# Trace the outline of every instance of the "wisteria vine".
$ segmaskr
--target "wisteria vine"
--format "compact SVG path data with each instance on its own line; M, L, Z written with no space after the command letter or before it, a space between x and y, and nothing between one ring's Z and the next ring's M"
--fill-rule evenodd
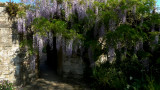
M129 0L131 1L125 0L22 0L23 3L30 6L30 9L26 10L26 17L24 18L19 18L18 21L18 29L19 33L28 33L28 26L31 26L30 28L32 28L33 23L36 18L40 18L43 17L46 22L48 21L56 24L47 25L50 26L54 26L54 28L47 27L52 30L47 30L46 27L42 28L43 32L49 36L47 37L46 37L50 46L53 47L53 43L56 43L56 47L58 51L62 47L64 52L65 53L69 56L71 56L74 50L74 52L80 48L74 48L74 42L78 39L74 36L82 34L86 39L87 35L88 30L89 31L93 31L93 39L100 41L96 38L101 39L107 41L106 36L108 38L107 34L105 34L109 32L117 33L117 27L119 27L122 25L132 25L133 27L137 27L138 25L142 26L144 22L144 15L151 15L150 11L153 10L153 9L155 5L154 0L147 1L147 0L142 1L134 0ZM111 58L115 57L115 49L121 49L121 48L126 46L126 43L120 41L116 42L116 47L112 44L114 43L111 38L109 42L104 44L104 43L98 42L109 48L108 51L108 57L112 57ZM143 40L139 39L134 45L136 52L140 47L143 48ZM68 39L64 37L67 36L65 32L67 32L68 36L70 36L74 33L72 39ZM60 22L67 24L67 27L63 26L63 24L62 23L62 27L58 27ZM85 24L80 26L77 25L78 29L76 27L75 29L76 23L80 25L82 21ZM77 15L77 17L76 21L74 21L72 15ZM155 38L155 41L158 42L159 38L158 34ZM33 34L38 34L37 30L32 30ZM53 42L53 36L57 37L56 38L56 42ZM130 21L129 13L133 15L133 16ZM57 28L63 28L63 30L58 31ZM152 32L154 32L155 27L152 27ZM134 21L140 21L140 23L132 22ZM127 51L127 48L126 48L124 53L128 52ZM42 45L38 45L42 47L39 48L45 47ZM90 51L89 54L90 58L91 56ZM146 6L150 4L150 7ZM92 45L88 46L92 48ZM46 40L46 39L43 39L43 41ZM158 24L157 21L156 24ZM62 21L57 21L60 20ZM36 37L39 38L41 37ZM36 39L39 40L41 39ZM35 41L38 42L40 41ZM82 40L81 43L83 42ZM125 41L128 42L130 41ZM45 42L44 45L46 44ZM79 42L77 45L78 46Z

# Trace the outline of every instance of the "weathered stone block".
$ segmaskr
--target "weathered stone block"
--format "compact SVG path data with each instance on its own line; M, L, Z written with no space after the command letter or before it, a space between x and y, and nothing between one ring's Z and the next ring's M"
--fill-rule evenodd
M20 59L18 55L19 51L19 40L18 33L14 31L10 28L8 28L12 26L12 22L7 20L9 19L8 18L5 13L1 13L5 8L0 7L0 73L0 80L9 80L11 82L15 82L17 77L16 78L16 74L18 77L20 74L20 62L19 64ZM1 16L1 15L5 15L3 16Z
M5 7L0 7L0 12L3 12L5 9Z
M8 21L9 23L9 18L5 16L1 16L0 19L0 21Z
M82 78L83 74L84 66L82 59L83 58L76 56L78 57L69 57L71 58L67 57L63 60L63 77L69 77L72 76L71 77L75 78ZM73 75L71 76L71 73Z

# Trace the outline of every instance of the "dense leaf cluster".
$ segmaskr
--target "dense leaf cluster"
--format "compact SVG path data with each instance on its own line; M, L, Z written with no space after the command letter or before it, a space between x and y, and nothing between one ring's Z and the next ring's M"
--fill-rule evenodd
M6 13L8 13L8 14L11 19L16 17L17 13L19 10L19 4L13 2L9 2L7 3L8 5L6 7Z

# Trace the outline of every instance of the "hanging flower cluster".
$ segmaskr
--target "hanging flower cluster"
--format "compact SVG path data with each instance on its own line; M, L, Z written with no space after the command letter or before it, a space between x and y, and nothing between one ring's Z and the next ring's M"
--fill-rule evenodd
M67 22L71 22L71 27L72 27L74 22L71 21L71 13L72 14L77 14L78 17L77 22L84 19L88 18L88 22L81 28L84 29L84 27L91 28L93 28L89 26L93 26L94 30L94 38L104 37L106 33L107 30L114 32L119 25L124 24L131 23L126 20L128 20L127 15L130 10L133 14L134 17L137 13L140 16L142 16L141 21L143 21L143 15L139 14L140 13L144 13L151 10L151 8L146 8L144 7L145 12L141 10L141 9L138 5L140 4L136 4L135 0L129 0L131 1L125 0L99 0L23 0L23 2L27 4L25 5L30 5L30 9L26 11L26 18L24 19L19 19L18 22L18 31L22 33L28 30L24 27L31 25L35 18L43 17L47 19L49 21L54 23L54 19L61 19ZM61 46L62 46L63 50L65 50L70 56L73 51L73 44L75 40L75 37L70 40L65 40L64 35L61 33L55 34L56 38L56 42L53 42L53 36L55 35L51 35L51 31L46 30L46 28L43 28L46 33L49 33L48 42L49 40L49 44L53 49L53 43L56 43L56 47L58 51ZM153 3L145 2L147 6ZM109 52L113 52L114 54L114 52L112 48L111 47ZM158 37L159 36L155 37L156 42L158 41ZM117 43L119 43L118 47L122 46L120 42ZM84 31L83 34L86 34L86 31ZM60 23L56 25L60 26ZM138 45L136 49L138 49L139 46ZM137 43L140 42L139 40ZM43 22L40 23L43 24Z

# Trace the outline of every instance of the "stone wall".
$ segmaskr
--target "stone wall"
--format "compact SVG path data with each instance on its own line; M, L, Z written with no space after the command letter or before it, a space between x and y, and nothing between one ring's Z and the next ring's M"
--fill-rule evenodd
M18 85L22 84L26 84L28 82L32 81L33 77L35 77L35 66L31 67L32 66L31 59L32 61L32 56L31 56L26 53L26 49L23 49L23 51L20 47L20 36L17 31L16 29L16 25L15 21L17 20L8 20L8 16L9 17L5 12L4 13L5 7L0 7L0 81L3 80L8 80L13 83Z
M17 34L13 31L12 30L12 21L9 21L8 19L8 15L4 13L5 7L0 7L0 80L10 80L8 81L15 82L16 80L16 76L18 76L20 71L20 67L19 63L20 59L18 56L19 48L18 37L17 39L18 35L19 34Z
M57 71L60 76L61 74L63 78L78 79L82 79L83 77L84 69L85 67L82 57L77 55L78 54L72 54L71 56L67 56L65 51L64 53L62 47L58 50L57 55L58 55L57 58Z
M63 77L67 78L68 77L74 78L75 79L79 79L83 78L84 68L84 64L82 58L83 57L79 57L77 56L75 57L65 57L63 61Z

